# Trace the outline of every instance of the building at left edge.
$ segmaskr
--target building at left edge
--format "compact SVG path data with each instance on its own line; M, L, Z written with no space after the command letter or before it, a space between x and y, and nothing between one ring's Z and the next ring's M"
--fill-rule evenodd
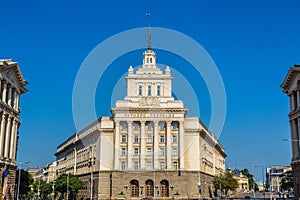
M2 192L6 200L7 199L14 199L16 186L15 182L16 172L16 161L18 141L19 136L18 129L21 123L20 118L20 96L28 91L25 87L28 83L24 78L20 70L19 64L11 59L0 59L0 171L0 185L2 188Z

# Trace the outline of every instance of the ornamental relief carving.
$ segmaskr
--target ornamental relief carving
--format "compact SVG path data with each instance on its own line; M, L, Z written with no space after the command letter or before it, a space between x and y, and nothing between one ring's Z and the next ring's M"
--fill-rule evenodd
M13 71L12 70L8 70L8 71L3 72L3 76L5 80L6 80L18 90L16 91L20 91L20 89L17 79L16 81L16 77Z
M159 106L160 104L159 99L156 97L142 97L139 104L141 105L139 106Z

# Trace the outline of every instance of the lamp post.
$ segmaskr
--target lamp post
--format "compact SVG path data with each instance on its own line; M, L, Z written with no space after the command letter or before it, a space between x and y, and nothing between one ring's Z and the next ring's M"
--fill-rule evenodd
M28 164L29 162L30 161L27 161L23 162L17 162L15 163L20 165L18 177L18 181L17 196L17 200L19 200L19 196L20 184L21 172L21 168L22 164Z
M91 182L90 185L90 199L92 200L93 198L93 166L92 168L93 162L93 150L91 145L90 147L90 151L89 149L90 155L90 157L88 165L90 169L90 177L91 175L90 182Z
M69 196L69 188L68 190L69 186L69 172L67 175L67 196L66 194L67 200L68 200Z

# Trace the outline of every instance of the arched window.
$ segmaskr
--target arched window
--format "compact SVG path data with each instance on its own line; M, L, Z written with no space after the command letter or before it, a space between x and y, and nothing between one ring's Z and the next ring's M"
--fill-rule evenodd
M130 182L131 192L131 196L134 197L138 197L139 193L139 184L137 180L131 180Z
M169 195L169 182L166 180L162 180L160 183L160 188L161 192L160 192L162 197L168 197Z
M146 196L149 197L153 197L154 195L154 182L153 181L149 179L149 181L148 179L145 183L146 187Z

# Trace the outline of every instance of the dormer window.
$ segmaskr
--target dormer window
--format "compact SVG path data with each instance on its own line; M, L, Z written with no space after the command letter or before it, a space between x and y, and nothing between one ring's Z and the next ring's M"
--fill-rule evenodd
M152 63L152 58L150 58L150 63Z
M149 63L149 58L147 56L146 63Z

